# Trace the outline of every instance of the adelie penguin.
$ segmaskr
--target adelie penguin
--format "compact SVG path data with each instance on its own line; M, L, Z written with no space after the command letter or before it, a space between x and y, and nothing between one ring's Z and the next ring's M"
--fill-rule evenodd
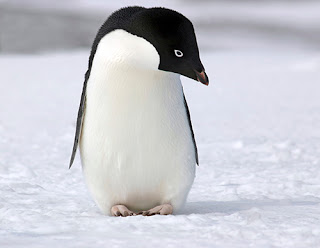
M170 9L160 8L126 7L113 13L100 28L93 44L85 77L78 116L73 150L70 163L71 168L79 142L83 172L89 189L95 201L104 214L116 216L170 214L180 209L184 204L195 177L195 168L198 161L197 149L188 109L180 79L181 75L197 80L203 84L208 85L208 78L200 60L198 47L192 23L183 15Z

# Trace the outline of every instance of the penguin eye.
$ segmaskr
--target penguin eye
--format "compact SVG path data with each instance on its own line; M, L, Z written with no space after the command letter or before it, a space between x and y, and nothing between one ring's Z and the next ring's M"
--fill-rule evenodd
M183 52L179 50L174 50L175 55L178 57L183 57Z

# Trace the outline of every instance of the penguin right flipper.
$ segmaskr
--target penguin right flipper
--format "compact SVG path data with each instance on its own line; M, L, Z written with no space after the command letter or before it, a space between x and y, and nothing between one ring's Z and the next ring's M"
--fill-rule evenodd
M87 83L89 76L89 69L85 75L85 81L83 87L78 114L77 118L76 129L73 147L72 153L69 165L69 169L70 169L73 163L76 153L81 133L82 125L84 117L85 112L86 98L86 89Z
M69 165L69 170L73 163L76 153L78 145L79 140L81 135L82 124L84 116L85 111L86 97L86 91L87 83L89 78L94 57L96 51L99 43L102 38L108 33L120 27L122 27L124 22L128 22L133 15L138 12L147 9L143 7L134 6L132 7L126 7L119 10L113 13L102 26L99 30L95 38L93 45L91 49L90 57L89 58L88 69L85 75L85 79L78 113L74 143L71 157Z

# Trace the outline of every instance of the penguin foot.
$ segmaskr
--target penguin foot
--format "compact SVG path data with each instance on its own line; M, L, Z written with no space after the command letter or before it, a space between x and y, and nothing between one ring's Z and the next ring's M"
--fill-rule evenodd
M171 204L164 204L157 206L151 209L146 211L142 211L137 214L139 215L147 216L158 215L167 215L172 214L173 210L173 208Z
M129 210L126 206L122 205L116 205L111 208L111 215L114 216L120 216L124 217L136 215L133 211Z

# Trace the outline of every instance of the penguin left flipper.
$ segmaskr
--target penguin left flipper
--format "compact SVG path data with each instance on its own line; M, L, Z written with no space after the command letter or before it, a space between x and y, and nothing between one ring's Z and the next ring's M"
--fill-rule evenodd
M82 125L84 117L86 101L86 89L87 83L89 76L89 71L87 71L87 73L85 75L85 81L83 87L78 114L77 118L76 129L73 147L72 153L69 165L69 169L70 169L73 163L76 153L81 133Z
M193 143L195 151L195 156L197 165L199 165L198 151L195 139L193 130L191 120L190 113L186 99L184 93L183 93L185 109L186 109L186 113L188 118L188 121L191 133Z

